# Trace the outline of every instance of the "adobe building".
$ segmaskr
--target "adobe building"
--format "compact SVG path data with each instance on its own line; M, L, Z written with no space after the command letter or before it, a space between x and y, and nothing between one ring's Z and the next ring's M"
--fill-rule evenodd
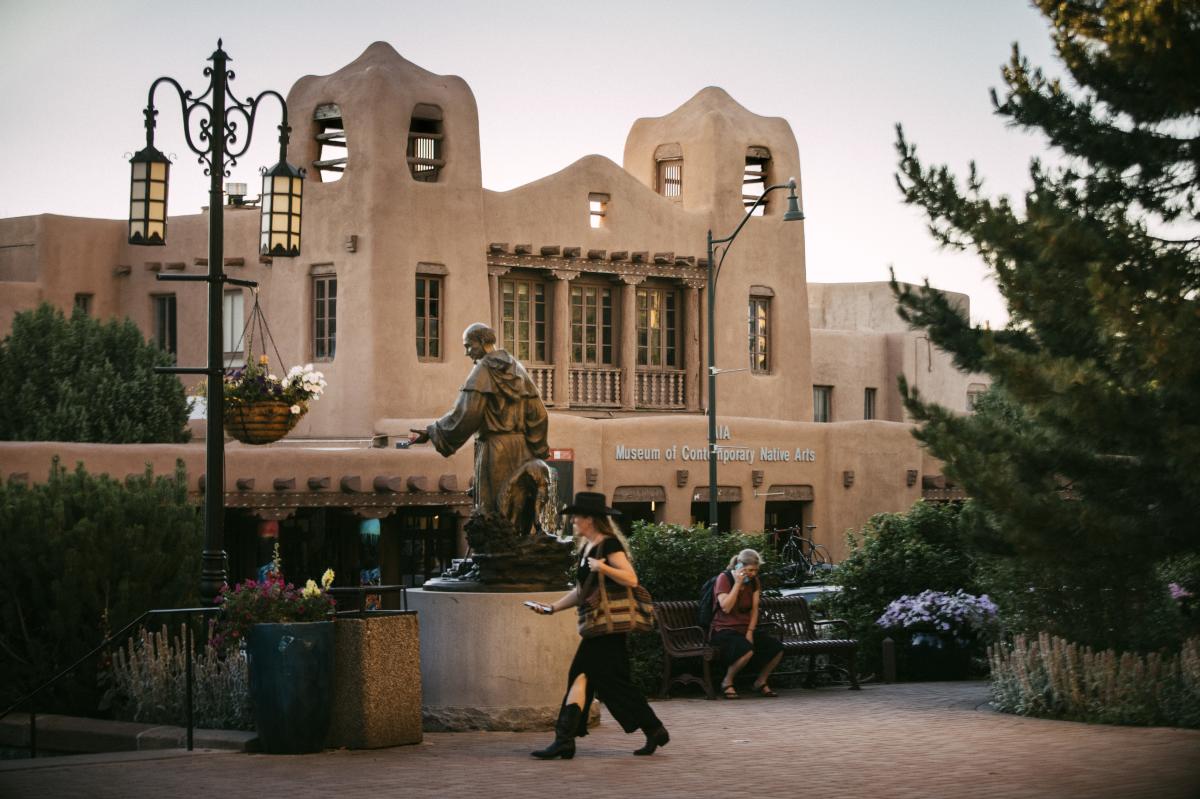
M626 141L623 166L594 155L510 192L482 187L478 114L472 90L460 77L433 75L377 42L334 75L301 77L287 96L293 128L288 161L307 167L302 255L294 259L259 256L259 209L236 198L225 208L226 272L253 281L283 360L274 370L314 361L330 385L289 438L266 447L228 443L224 485L231 578L250 576L262 558L261 536L278 536L286 562L352 574L376 560L384 582L418 583L466 551L460 525L470 509L471 448L445 460L428 445L397 449L397 442L448 410L471 365L461 350L461 330L486 320L533 375L551 412L550 437L562 492L601 490L632 517L684 524L708 516L705 234L728 235L764 187L802 176L797 142L786 120L752 114L719 88L708 87L666 116L635 121ZM844 533L877 512L902 510L940 485L939 467L914 441L896 386L902 374L930 400L964 411L986 380L955 371L948 357L898 319L887 284L810 284L805 277L805 222L783 222L783 192L776 192L742 231L722 266L716 300L716 366L739 371L719 376L721 525L748 530L803 525L840 560L846 553ZM170 217L165 247L127 245L125 222L44 215L0 220L0 330L10 329L13 314L43 301L103 317L126 316L186 366L205 360L205 285L156 282L156 274L206 272L207 213ZM183 457L193 491L200 492L204 460L202 435L189 445L117 446L55 442L0 444L0 478L45 479L53 456L116 476L141 472L146 462L166 473ZM225 294L226 347L232 365L255 295L230 286ZM360 550L360 530L380 530L377 553ZM180 133L160 124L159 140Z

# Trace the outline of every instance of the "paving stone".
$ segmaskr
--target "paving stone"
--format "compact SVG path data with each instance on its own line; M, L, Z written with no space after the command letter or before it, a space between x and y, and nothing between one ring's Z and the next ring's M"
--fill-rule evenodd
M699 799L740 794L757 797L818 798L996 797L1193 799L1200 795L1200 731L1094 725L1024 718L978 710L988 696L983 683L868 685L859 693L841 689L783 690L779 699L747 698L734 702L686 698L655 703L655 710L671 730L672 742L649 759L629 755L642 741L640 734L625 735L608 715L579 745L575 760L540 762L527 754L549 742L549 732L426 733L420 745L373 750L340 750L301 756L214 753L164 760L96 761L0 770L0 797L151 797L196 795L257 796L267 787L275 795L352 795L359 792L396 796L464 797L485 794L489 799L554 797Z

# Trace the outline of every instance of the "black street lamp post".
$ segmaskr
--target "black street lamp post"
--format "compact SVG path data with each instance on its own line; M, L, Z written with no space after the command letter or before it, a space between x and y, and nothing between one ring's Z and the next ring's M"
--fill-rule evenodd
M160 367L158 371L177 374L204 374L207 378L206 465L204 491L204 547L202 555L201 594L206 604L210 604L227 580L226 555L223 544L224 520L224 394L223 289L226 284L244 287L257 287L257 282L226 276L223 271L223 179L249 147L259 104L267 95L277 99L282 108L279 163L264 172L260 254L290 258L299 255L303 171L286 163L286 151L290 130L285 99L271 89L240 102L230 91L227 84L236 75L226 67L230 60L218 39L218 46L209 59L213 64L203 72L211 80L207 91L196 98L171 77L160 77L151 84L145 110L146 148L133 155L130 199L129 244L160 246L166 241L166 203L170 160L153 146L157 112L154 106L154 93L162 83L175 88L181 104L186 142L210 178L208 256L208 275L158 275L158 280L207 282L208 286L207 367ZM199 130L193 139L193 122ZM239 141L243 124L245 141Z
M798 205L795 179L791 178L786 184L778 184L767 187L750 208L731 235L714 239L711 228L707 235L707 305L708 413L709 509L709 527L716 527L718 523L718 466L716 380L717 375L726 371L742 371L738 369L718 369L715 364L715 287L720 268L731 244L758 207L762 204L769 193L778 189L788 188L788 207L782 218L784 222L801 221L805 218ZM720 263L714 264L714 245L722 245Z

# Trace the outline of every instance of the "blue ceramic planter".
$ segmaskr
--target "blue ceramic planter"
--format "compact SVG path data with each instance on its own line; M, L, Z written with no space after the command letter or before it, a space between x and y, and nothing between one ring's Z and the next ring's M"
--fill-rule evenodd
M331 717L334 662L334 622L325 621L273 624L259 624L252 627L248 639L250 690L260 750L271 754L296 754L320 751L324 746Z
M970 668L971 641L956 638L952 635L920 632L916 632L911 635L908 657L908 679L920 681L964 680L969 674Z

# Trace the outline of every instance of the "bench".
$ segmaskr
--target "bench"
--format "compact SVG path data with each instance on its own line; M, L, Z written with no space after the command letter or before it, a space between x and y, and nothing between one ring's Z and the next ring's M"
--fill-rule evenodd
M696 625L698 601L664 601L654 603L655 614L664 652L664 668L661 695L667 696L672 684L697 684L703 688L708 699L716 699L712 678L713 662L718 659L718 649L707 642L707 632ZM819 654L839 654L847 657L847 669L851 690L859 690L856 669L857 640L850 638L828 638L821 635L828 629L840 626L849 631L848 623L841 620L813 620L806 600L800 596L765 598L761 599L759 627L783 642L785 655L809 655L810 686L814 673L815 657ZM676 661L699 660L701 675L689 672L673 675L673 667Z

